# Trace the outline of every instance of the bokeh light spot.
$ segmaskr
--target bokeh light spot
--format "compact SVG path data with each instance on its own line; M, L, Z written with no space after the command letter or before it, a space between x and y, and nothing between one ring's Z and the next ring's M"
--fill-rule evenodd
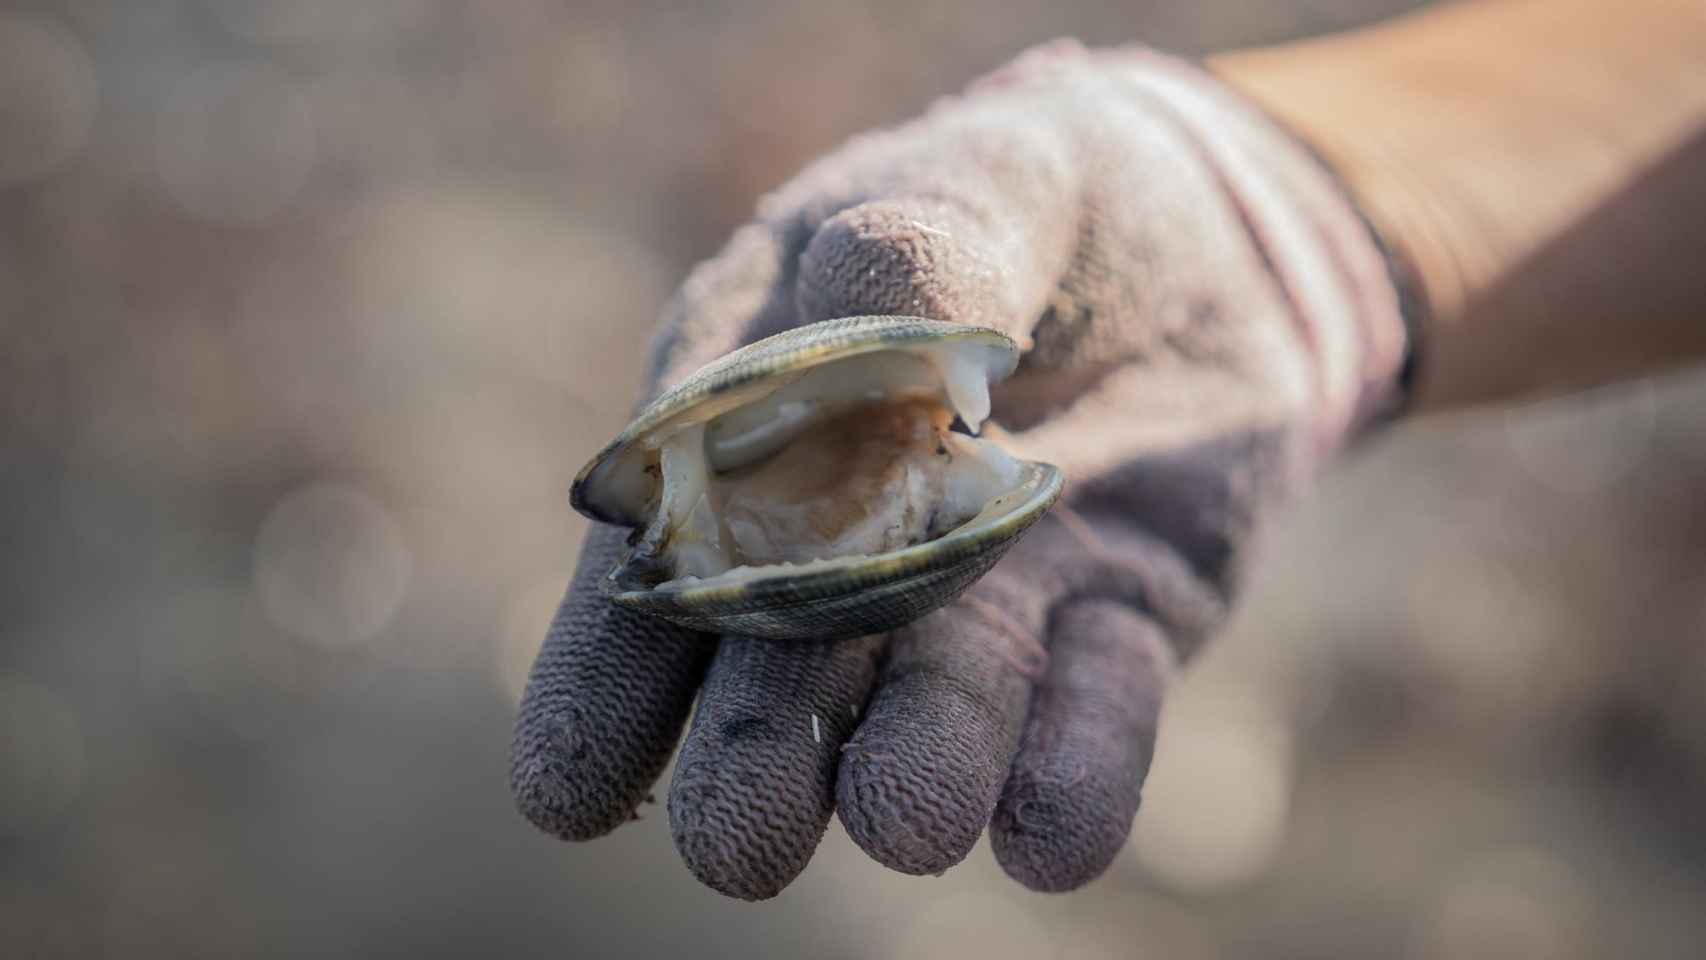
M207 7L230 32L252 42L269 44L324 43L346 36L395 36L409 29L433 8L428 0L367 0L354 4L341 0L209 0Z
M1464 689L1481 691L1496 700L1524 689L1525 682L1543 668L1549 655L1557 668L1560 638L1569 637L1569 626L1561 620L1558 604L1542 603L1506 563L1456 544L1422 565L1405 600L1413 630L1429 638L1429 643L1402 651L1402 656L1424 660ZM1496 637L1489 637L1487 624L1497 625ZM1422 547L1422 557L1435 548Z
M254 224L264 222L285 209L298 197L314 166L318 147L313 114L288 77L274 69L257 65L214 66L189 74L173 94L156 130L156 169L162 185L174 202L188 214L221 223Z
M384 504L358 489L337 485L315 485L291 494L274 507L262 526L254 547L255 585L266 616L282 630L327 648L346 648L367 643L383 630L399 609L408 585L413 564L400 527Z
M1096 913L1088 917L1074 917L1072 922L1059 928L1057 951L1053 956L1059 960L1128 960L1154 958L1170 960L1210 960L1220 955L1211 933L1211 925L1192 915L1169 899L1122 890L1096 904Z
M1016 901L992 894L956 894L925 904L905 930L890 956L902 960L950 957L976 957L981 960L1033 960L1054 955L1054 946L1048 932L1037 918Z
M1167 885L1195 893L1218 892L1253 879L1270 862L1284 836L1289 815L1292 778L1289 731L1282 712L1263 686L1222 681L1214 691L1201 690L1198 696L1176 695L1166 714L1155 766L1148 779L1131 849L1144 868Z
M89 139L97 104L97 85L93 66L81 43L67 31L48 22L0 12L0 186L19 183L46 175L77 155Z
M1571 867L1545 851L1523 848L1497 849L1471 862L1448 880L1442 898L1417 930L1414 957L1460 960L1480 958L1540 957L1558 960L1589 955L1587 929L1591 901Z
M1650 385L1638 383L1525 405L1505 413L1504 421L1507 443L1518 461L1537 482L1565 494L1583 495L1601 491L1626 478L1649 452L1656 416L1656 401Z
M85 746L81 726L73 709L54 690L17 676L0 676L0 835L16 835L52 822L80 792L85 774Z

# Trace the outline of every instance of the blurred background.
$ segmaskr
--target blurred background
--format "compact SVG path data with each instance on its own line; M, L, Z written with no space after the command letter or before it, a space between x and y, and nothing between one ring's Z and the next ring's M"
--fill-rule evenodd
M1194 666L1166 710L1159 756L1132 843L1105 879L1070 897L1034 896L1003 880L986 848L943 878L900 878L866 861L835 824L810 871L775 902L737 905L700 888L675 861L662 808L600 843L568 847L535 832L511 809L506 780L510 723L528 664L569 573L583 524L565 503L572 471L625 421L651 325L674 283L747 215L759 194L853 132L903 119L1030 44L1060 35L1197 52L1327 31L1396 13L1403 0L1160 3L1155 0L922 0L802 5L756 2L337 0L0 2L0 955L11 956L432 955L942 957L1699 957L1706 917L1706 377L1682 377L1524 409L1411 425L1363 450L1278 525L1233 629Z

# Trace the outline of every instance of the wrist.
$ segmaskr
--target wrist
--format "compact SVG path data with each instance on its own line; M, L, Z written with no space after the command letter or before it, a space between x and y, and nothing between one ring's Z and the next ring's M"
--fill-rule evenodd
M1352 198L1346 186L1312 146L1220 78L1187 61L1143 51L1129 57L1140 63L1133 85L1188 135L1246 226L1251 241L1274 279L1314 372L1315 389L1309 415L1323 452L1389 418L1402 409L1413 338L1405 313L1408 274Z
M1432 8L1373 28L1275 48L1233 52L1212 59L1210 69L1308 142L1339 174L1358 204L1416 276L1429 306L1414 407L1441 408L1589 385L1655 368L1665 351L1643 346L1658 336L1644 327L1625 331L1631 359L1616 364L1604 346L1606 310L1652 314L1660 304L1639 276L1629 237L1598 227L1577 229L1688 138L1706 115L1706 5L1672 0L1636 0L1612 6L1594 0L1502 1ZM1688 190L1677 188L1658 207L1686 205ZM1664 217L1649 217L1649 231L1662 228Z
M1475 234L1463 224L1463 205L1437 165L1395 128L1425 125L1411 119L1423 108L1405 87L1385 74L1386 58L1374 51L1389 41L1383 31L1366 31L1278 48L1231 52L1211 58L1207 66L1220 79L1245 96L1308 147L1334 175L1393 261L1401 282L1410 283L1430 311L1430 326L1448 321L1460 311L1468 292L1494 270L1493 258L1469 240Z

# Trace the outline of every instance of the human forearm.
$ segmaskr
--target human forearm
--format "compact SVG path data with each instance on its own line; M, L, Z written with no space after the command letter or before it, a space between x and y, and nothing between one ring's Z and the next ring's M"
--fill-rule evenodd
M1697 266L1706 204L1706 4L1653 0L1613 5L1591 0L1503 0L1443 7L1366 30L1285 47L1223 55L1211 65L1316 146L1342 174L1373 220L1415 267L1432 310L1423 338L1416 406L1440 408L1604 382L1706 355L1706 285Z

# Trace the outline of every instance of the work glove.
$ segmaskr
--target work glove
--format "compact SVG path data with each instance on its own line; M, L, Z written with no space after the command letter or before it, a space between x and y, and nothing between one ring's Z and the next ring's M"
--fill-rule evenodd
M966 857L987 825L995 858L1012 878L1037 891L1070 891L1103 873L1127 839L1155 744L1161 695L1179 666L1224 617L1259 522L1347 442L1392 411L1407 348L1397 291L1377 240L1316 158L1233 92L1193 65L1140 48L1094 52L1063 42L1032 51L904 126L855 138L760 203L757 218L692 274L667 310L649 371L652 396L734 348L800 324L853 315L908 315L999 328L1023 347L1018 372L995 388L989 434L1015 455L1060 465L1068 479L1064 497L991 572L951 604L891 634L833 643L705 635L613 606L598 584L625 551L625 530L594 523L573 579L532 671L513 739L512 788L520 812L545 831L570 841L592 840L633 819L666 765L696 702L666 801L675 844L691 873L724 895L755 900L774 896L803 870L836 810L851 838L879 863L908 874L939 874Z

